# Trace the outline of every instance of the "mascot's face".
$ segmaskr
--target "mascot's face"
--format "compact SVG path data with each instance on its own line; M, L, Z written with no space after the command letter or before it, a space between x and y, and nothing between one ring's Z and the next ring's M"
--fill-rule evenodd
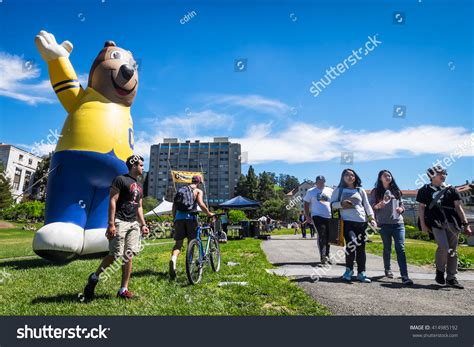
M112 102L122 104L126 106L131 106L136 95L138 84L138 76L137 65L131 53L131 52L115 46L115 42L107 41L104 47L95 60L91 68L88 85Z

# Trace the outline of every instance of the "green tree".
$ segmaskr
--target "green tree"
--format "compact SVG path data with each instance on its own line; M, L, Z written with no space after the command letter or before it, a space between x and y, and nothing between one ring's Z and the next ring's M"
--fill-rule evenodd
M260 210L260 214L264 215L269 216L273 219L275 219L290 222L297 220L298 214L298 210L296 207L292 207L288 205L288 199L283 196L285 195L279 195L275 197L264 202Z
M49 172L50 168L52 153L48 153L50 154L43 156L43 160L39 163L34 175L34 180L33 187L31 191L31 195L34 199L39 200L44 202L46 198L46 191Z
M253 200L257 200L258 196L258 192L259 184L258 179L252 166L250 166L247 173L246 182L247 195L246 197Z
M278 182L281 187L282 187L284 192L287 193L298 187L300 183L297 177L291 175L285 174L280 174L279 177Z
M240 221L248 219L244 211L240 210L230 210L228 214L230 223L233 224L238 224Z
M235 195L237 196L239 195L244 196L248 196L247 185L247 179L245 175L243 174L241 174L236 185L235 191Z
M11 192L11 183L4 170L4 167L2 162L0 160L0 210L3 210L8 208L13 204L13 200Z
M158 201L155 197L151 196L145 196L147 197L143 198L142 202L144 213L146 213L152 210L158 205Z
M276 197L276 193L274 187L274 181L271 174L264 171L265 172L260 173L258 181L258 185L257 200L263 202L265 201Z

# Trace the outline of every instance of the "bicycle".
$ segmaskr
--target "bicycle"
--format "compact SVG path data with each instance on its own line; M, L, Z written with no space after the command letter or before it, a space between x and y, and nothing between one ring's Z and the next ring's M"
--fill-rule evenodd
M210 263L213 271L217 273L220 269L221 256L220 255L219 241L215 233L215 227L207 226L201 226L197 219L198 225L196 238L189 242L186 253L186 273L190 284L196 284L201 281L203 272L204 266ZM206 235L207 237L206 243L201 237L202 235ZM192 214L198 219L198 214L197 212ZM216 213L216 217L220 215Z

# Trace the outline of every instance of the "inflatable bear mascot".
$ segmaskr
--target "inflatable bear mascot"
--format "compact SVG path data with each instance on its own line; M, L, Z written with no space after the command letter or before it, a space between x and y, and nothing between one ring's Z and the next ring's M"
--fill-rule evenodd
M130 51L117 47L113 41L107 41L92 64L89 75L87 89L83 89L78 80L69 58L73 45L68 41L58 44L53 34L42 31L35 38L36 45L42 57L47 63L52 86L58 98L68 114L52 158L48 179L46 202L45 224L36 234L33 241L33 249L40 257L57 262L66 261L79 256L106 252L108 248L105 232L107 224L109 188L114 177L128 172L125 162L127 158L133 154L133 125L130 112L130 107L136 95L138 84L137 65Z

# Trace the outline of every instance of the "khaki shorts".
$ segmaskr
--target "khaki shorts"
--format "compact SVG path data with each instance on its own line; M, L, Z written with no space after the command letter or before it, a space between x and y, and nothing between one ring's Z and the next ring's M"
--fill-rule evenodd
M109 254L117 258L124 256L125 257L130 257L130 254L136 255L139 253L141 244L140 239L140 226L137 221L131 222L123 221L119 219L115 219L116 234L114 238L109 241Z

